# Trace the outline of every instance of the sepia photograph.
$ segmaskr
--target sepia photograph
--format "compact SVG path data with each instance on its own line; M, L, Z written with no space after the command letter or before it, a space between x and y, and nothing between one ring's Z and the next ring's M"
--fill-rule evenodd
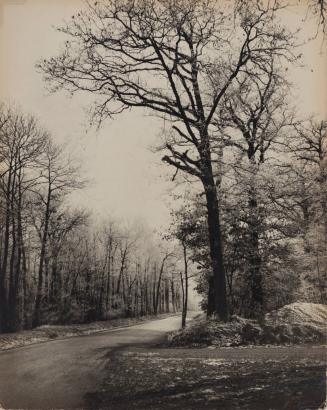
M327 332L327 0L0 0L0 410L326 410Z

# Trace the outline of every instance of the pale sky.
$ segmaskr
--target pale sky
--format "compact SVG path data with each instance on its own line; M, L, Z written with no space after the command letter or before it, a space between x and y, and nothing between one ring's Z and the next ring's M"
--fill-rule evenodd
M144 116L141 111L127 112L112 121L108 121L98 133L94 129L87 131L84 108L87 108L87 96L78 95L70 99L64 93L49 95L45 88L42 77L35 69L36 62L40 59L56 55L63 40L63 36L54 30L53 26L58 26L78 10L83 4L81 0L0 0L0 100L17 104L25 112L35 115L39 120L42 126L49 130L57 141L68 141L82 161L86 176L93 181L90 187L73 197L75 203L92 209L97 214L112 215L122 218L140 218L146 220L150 226L158 227L169 219L169 194L173 186L166 177L173 174L173 170L160 162L161 155L150 152L149 147L156 144L161 125L157 120ZM309 65L303 70L295 70L292 76L297 85L299 106L304 114L315 112L322 115L327 105L326 94L327 85L326 58L320 55L321 42L315 42L304 48L305 62ZM287 17L292 25L300 19L295 9Z

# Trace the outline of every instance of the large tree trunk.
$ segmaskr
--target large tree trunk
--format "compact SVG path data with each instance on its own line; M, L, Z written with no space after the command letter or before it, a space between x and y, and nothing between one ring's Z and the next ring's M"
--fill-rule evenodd
M209 238L210 254L212 267L213 279L209 281L208 304L208 315L216 313L221 321L228 321L228 310L226 290L226 282L224 265L223 260L222 240L221 235L220 218L216 186L214 180L212 173L211 163L207 163L207 175L202 180L205 191L207 211L207 218Z
M208 293L207 316L215 314L223 321L227 321L229 316L228 307L226 287L226 279L223 258L223 251L219 208L217 187L213 172L211 154L210 140L207 129L203 128L201 138L201 144L198 148L201 160L201 181L203 185L206 199L208 232L211 264L212 268L212 277L208 281ZM220 174L217 181L218 185L222 179Z
M208 279L208 287L207 306L207 317L209 317L215 313L215 297L214 278L212 271Z

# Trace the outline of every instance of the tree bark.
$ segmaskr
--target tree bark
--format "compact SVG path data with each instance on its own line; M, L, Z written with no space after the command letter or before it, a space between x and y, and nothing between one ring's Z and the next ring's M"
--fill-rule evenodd
M187 313L188 305L188 268L187 253L186 244L182 242L183 249L184 269L184 281L181 274L181 281L183 296L182 319L182 328L185 328L186 324Z
M46 251L47 240L48 234L50 215L51 192L51 188L49 185L46 204L45 214L44 229L42 237L41 250L39 263L38 274L38 278L37 291L33 315L32 326L35 327L40 324L40 311L42 298L43 278L43 269Z
M206 176L202 180L205 191L207 212L207 219L209 238L210 254L212 267L213 279L209 281L208 314L216 313L221 321L228 321L228 312L225 271L223 260L222 244L220 220L219 208L216 187L212 173L211 163L208 161L207 166L208 171Z
M7 303L6 278L9 250L10 226L10 197L13 171L12 170L12 162L11 160L9 167L8 177L5 194L6 199L5 208L5 218L4 243L3 248L1 269L0 276L0 331L5 332L7 329L7 319L8 314L7 309L8 308Z

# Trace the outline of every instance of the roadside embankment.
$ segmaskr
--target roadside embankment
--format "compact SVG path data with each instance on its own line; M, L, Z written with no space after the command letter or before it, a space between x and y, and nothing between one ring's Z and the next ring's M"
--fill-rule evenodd
M215 347L251 345L271 345L294 344L325 344L327 336L327 306L322 304L304 303L299 302L284 306L280 309L271 312L265 315L264 319L260 322L235 316L233 316L231 321L227 323L223 323L213 319L207 320L204 315L196 319L185 329L172 333L169 338L169 345L175 347L201 347L210 346Z
M31 330L25 330L14 333L8 333L0 334L0 351L21 347L33 344L45 342L51 340L77 336L88 335L95 333L122 327L126 327L147 321L157 319L162 319L173 315L171 314L162 314L155 316L146 316L135 318L120 318L104 321L100 321L84 324L56 325L44 325Z

